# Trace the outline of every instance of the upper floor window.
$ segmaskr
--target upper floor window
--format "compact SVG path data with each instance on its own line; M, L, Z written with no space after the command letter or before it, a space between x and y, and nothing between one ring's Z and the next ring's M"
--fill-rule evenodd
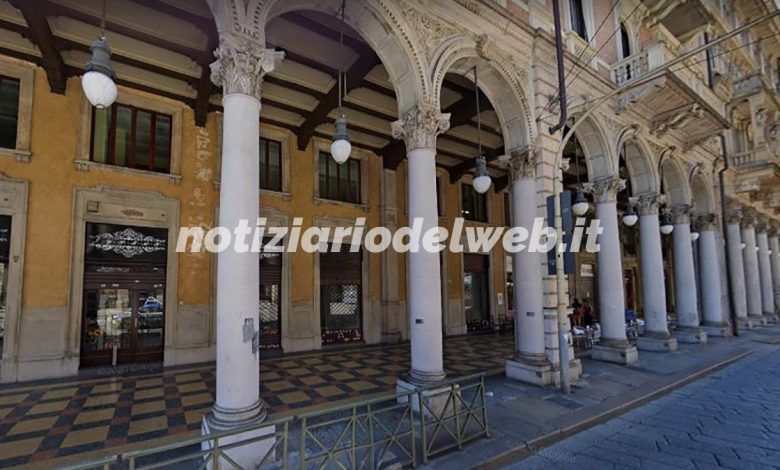
M631 50L629 36L627 29L622 21L620 24L620 32L621 50L622 58L628 58L631 54Z
M19 111L19 102L20 80L3 76L0 76L0 147L12 149L16 148Z
M259 160L260 170L260 188L275 191L282 191L281 143L277 141L260 138L260 156Z
M580 37L586 41L589 41L588 36L585 19L585 14L582 0L571 0L569 1L572 30L576 32Z
M169 173L171 165L172 116L121 104L115 104L108 109L93 109L92 130L92 143L91 160L100 163L156 172Z
M334 161L330 154L323 152L319 152L319 197L323 198L352 203L360 203L361 186L360 175L360 161L356 159L352 158L340 165Z
M467 220L482 222L488 222L487 211L487 204L486 195L478 193L471 184L464 184L461 185L462 208L461 209L462 216Z

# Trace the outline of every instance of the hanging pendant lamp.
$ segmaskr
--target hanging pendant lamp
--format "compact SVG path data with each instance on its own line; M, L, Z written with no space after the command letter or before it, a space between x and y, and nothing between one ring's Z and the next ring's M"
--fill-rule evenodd
M339 114L334 123L335 131L331 145L330 152L334 160L339 164L345 163L350 157L352 148L350 138L347 129L347 121L342 109L343 92L346 86L344 74L339 64L338 77L338 100ZM345 16L345 0L342 0L341 12L342 29ZM343 43L343 31L340 31L340 49L343 55L344 48Z
M115 81L115 75L112 69L110 60L111 54L105 35L106 11L106 0L103 0L103 7L101 21L101 31L99 36L92 44L90 48L92 55L90 59L85 66L85 72L82 78L82 88L86 97L92 105L99 109L110 107L117 97L117 87Z
M472 184L474 188L478 193L483 194L487 192L491 185L492 180L487 170L486 164L486 160L482 152L481 127L481 120L479 100L479 91L477 69L475 65L474 70L477 121L478 133L478 156L476 160L476 173Z

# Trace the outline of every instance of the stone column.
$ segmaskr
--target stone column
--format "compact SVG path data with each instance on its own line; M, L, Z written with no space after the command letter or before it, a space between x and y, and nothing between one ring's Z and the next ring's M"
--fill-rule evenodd
M556 369L547 358L545 347L543 284L540 253L525 249L512 254L513 289L515 324L515 355L506 361L506 374L509 378L542 386L550 385L556 383ZM530 230L537 215L536 168L538 156L535 148L526 147L511 151L507 164L512 184L512 225ZM570 378L575 381L579 376L579 360L574 360L570 366Z
M671 336L668 327L666 293L665 289L663 261L659 220L659 205L664 202L664 196L656 193L642 194L636 198L636 205L639 217L640 241L640 248L641 256L640 263L645 326L645 334L637 340L637 348L641 350L660 351L673 351L677 349L677 339Z
M621 249L619 235L616 203L617 193L625 188L625 180L613 176L585 184L585 189L593 195L596 203L596 217L604 230L598 240L600 249L597 255L598 271L599 308L596 312L599 318L602 331L602 338L600 344L593 347L592 359L627 364L638 361L637 349L627 341L625 319L625 304Z
M767 232L768 226L765 222L757 226L757 238L759 269L761 289L762 305L762 312L764 317L767 322L774 322L775 303L774 300L773 283L769 250L769 246Z
M754 211L750 210L744 210L741 231L742 240L745 245L743 251L744 273L747 297L747 309L748 317L755 326L762 326L766 324L763 314L763 310L761 294L760 276L758 260L757 246L755 232L756 217Z
M697 303L696 281L692 247L690 224L690 205L678 205L670 209L674 225L673 235L674 253L675 299L677 314L677 328L675 335L680 343L706 343L706 333L700 326L700 321Z
M266 48L251 39L224 35L215 54L217 60L211 66L211 80L223 88L223 106L224 110L219 225L235 233L242 219L252 227L259 214L259 122L262 78L283 58L283 53ZM202 426L205 434L223 431L263 421L267 415L259 396L258 333L259 323L259 253L239 252L232 246L218 254L216 332L216 400L211 413L204 417ZM252 464L260 447L247 446L230 451L231 457L242 465ZM253 435L265 435L271 431L252 431ZM224 446L229 441L221 440Z
M408 297L410 316L409 326L411 343L411 369L406 380L398 380L398 391L407 390L416 386L434 384L444 379L442 329L441 284L439 257L438 252L429 252L421 248L418 252L408 252ZM449 114L442 114L432 105L418 105L392 124L393 138L404 138L407 150L408 210L409 227L417 219L422 219L422 234L438 225L436 178L436 139L439 133L444 132L449 128Z
M770 262L773 282L773 290L775 302L775 319L778 320L778 309L780 306L780 240L778 237L778 226L773 224L772 230L769 233Z
M728 321L724 314L722 303L721 278L720 267L718 260L717 232L718 226L718 218L715 213L699 215L696 220L700 235L698 240L699 264L699 274L701 290L702 326L709 336L729 336L730 332Z
M745 269L744 271L742 240L740 224L742 220L742 210L738 207L730 210L727 217L728 253L730 264L730 277L729 281L738 325L739 329L750 329L754 326L752 322L748 317L745 278Z

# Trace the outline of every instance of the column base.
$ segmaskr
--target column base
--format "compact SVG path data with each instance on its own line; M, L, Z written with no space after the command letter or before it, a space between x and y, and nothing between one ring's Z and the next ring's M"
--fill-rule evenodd
M759 315L749 315L748 317L750 321L752 321L754 328L763 327L767 326L768 324L767 319L763 317L765 316Z
M256 422L258 427L238 434L220 438L218 444L226 455L242 468L258 468L262 462L264 466L275 461L273 454L266 457L273 449L276 441L275 432L275 426L265 426L261 425L266 416L264 411L259 417L249 421L227 425L223 422L215 419L213 412L205 415L202 421L202 435L206 436L247 426ZM229 468L233 465L226 459L221 458L218 464L210 459L205 468L210 470L214 468ZM210 440L201 442L201 451L211 450L215 442ZM228 449L224 447L243 442L247 443Z
M678 329L673 333L679 343L692 344L705 344L707 341L707 333L701 327L678 327Z
M637 348L625 340L617 341L602 340L600 344L594 345L591 352L591 359L600 361L609 362L625 365L629 365L637 362L639 357Z
M411 398L413 412L419 414L423 412L425 416L439 419L448 415L452 415L456 412L454 405L461 400L451 399L450 394L453 393L460 394L457 388L453 391L451 385L446 385L436 388L429 388L419 393L407 394L419 390L420 386L409 381L398 379L396 386L397 399L397 403L402 404L406 404ZM420 396L425 403L420 403Z
M755 328L755 325L751 319L747 317L738 317L737 320L738 329L742 331L747 331L751 330Z
M717 323L706 323L702 325L702 328L706 333L708 337L732 337L732 331L731 326L727 323L715 324Z
M678 350L678 343L676 338L671 336L659 336L647 335L638 337L636 345L637 349L643 351L666 352L672 352Z
M523 356L516 356L507 359L505 367L506 375L510 379L542 387L553 385L560 385L560 369L545 359L540 360ZM582 367L580 359L575 359L569 362L569 381L573 382L580 379L582 372Z
M778 322L778 318L776 314L772 313L765 313L764 312L763 317L767 322L769 324L773 324Z

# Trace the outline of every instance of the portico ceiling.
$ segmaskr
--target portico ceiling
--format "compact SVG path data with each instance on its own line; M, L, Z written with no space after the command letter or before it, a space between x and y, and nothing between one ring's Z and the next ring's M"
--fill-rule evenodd
M286 52L286 59L264 80L261 121L288 129L297 136L299 147L305 148L312 137L331 139L338 104L337 71L345 70L347 94L343 104L354 146L371 150L382 158L385 168L396 168L406 155L403 143L392 138L390 123L397 119L397 106L392 83L378 57L356 32L333 17L314 12L302 11L285 14L267 24L266 39L269 46ZM211 83L209 65L214 59L212 52L218 44L216 27L205 0L107 0L106 28L118 84L181 101L194 109L196 124L204 126L207 112L221 109L221 90ZM67 78L81 75L89 56L89 46L98 35L102 8L102 0L0 0L0 53L38 64L45 69L51 90L56 93L64 93ZM461 76L447 75L441 97L442 111L452 113L450 130L438 138L437 165L448 170L454 181L473 170L477 149L476 102L473 83ZM483 151L488 157L490 171L498 178L497 187L505 186L506 178L495 159L504 152L501 127L489 101L482 94L480 101ZM344 32L344 48L339 46L339 32Z

